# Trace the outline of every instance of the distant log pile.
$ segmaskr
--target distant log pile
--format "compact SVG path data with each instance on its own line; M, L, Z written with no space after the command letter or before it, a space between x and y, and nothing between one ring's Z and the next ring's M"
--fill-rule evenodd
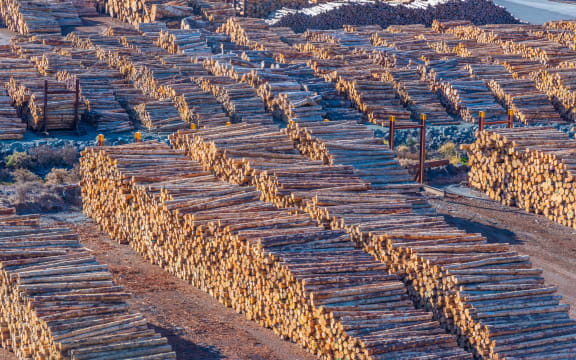
M213 96L205 92L195 83L188 81L189 77L198 72L206 74L202 64L191 64L189 57L168 58L163 63L153 60L147 55L142 52L156 51L166 54L162 48L154 48L150 39L144 39L139 35L117 37L103 36L91 33L89 37L72 34L68 36L73 42L74 46L83 49L91 49L95 51L98 58L111 69L119 71L125 79L129 81L145 95L161 102L168 101L178 110L181 120L177 122L172 116L173 121L167 122L157 119L161 123L157 125L164 128L179 128L179 124L192 122L202 126L209 123L224 124L229 121L221 106ZM115 44L111 43L115 38L128 46L123 46L119 43Z
M300 344L314 354L323 358L377 359L390 357L403 358L427 356L455 359L472 359L471 355L456 346L455 337L444 332L426 311L415 310L408 299L405 285L394 275L387 272L387 266L355 247L345 232L325 230L305 215L295 215L262 202L254 187L240 187L221 182L178 152L161 143L143 143L112 148L94 148L84 152L82 160L84 209L117 239L128 242L139 252L175 275L210 293L221 302L283 336Z
M157 42L158 46L167 50L171 54L176 54L187 55L197 57L207 57L212 55L210 48L206 47L206 42L202 37L201 32L193 32L189 30L167 30L160 32Z
M227 77L211 76L205 76L196 78L196 82L201 86L204 91L211 92L222 106L226 109L228 116L237 123L243 121L253 123L273 124L271 113L267 113L261 100L256 94L256 90L244 83L237 83L233 80Z
M172 1L162 0L131 0L127 1L121 0L97 0L99 9L112 17L118 18L123 21L131 24L137 26L141 23L149 23L158 20L164 20L179 19L193 15L193 8L189 6L189 1L185 0L176 0Z
M57 20L51 13L47 3L43 4L39 1L34 1L4 0L0 2L0 14L4 22L9 29L15 32L25 35L39 33L55 33L59 34L61 30L60 26Z
M46 83L44 79L32 80L27 80L21 83L13 78L6 85L6 89L13 102L17 107L19 112L27 121L29 127L35 130L52 130L75 129L75 124L78 119L75 112L76 99L74 94L69 92L65 83L53 81L48 81L48 86L51 91L57 91L62 93L56 94L50 94L47 99L46 108L44 105Z
M122 76L117 72L113 72L103 69L96 56L95 52L78 51L71 49L64 51L58 51L60 46L65 44L69 46L73 44L59 37L51 41L40 40L30 37L23 37L10 40L15 53L33 63L40 74L55 78L65 85L62 91L67 90L72 94L66 94L75 100L76 81L79 81L79 99L80 105L78 116L85 115L94 125L98 131L113 132L121 132L133 129L129 116L119 102L114 93L114 85ZM76 60L76 56L84 57L82 63ZM75 111L71 110L70 116L75 116ZM50 99L55 95L49 95Z
M550 219L563 225L576 228L576 201L574 197L574 185L576 170L576 141L570 139L563 133L551 128L520 128L518 129L496 129L480 133L476 142L467 148L470 158L471 167L469 177L469 181L471 185L488 194L491 198L508 206L517 206L528 212L544 215Z
M120 286L116 286L106 265L99 264L86 248L82 247L76 234L65 228L39 226L39 217L35 215L17 216L12 209L0 208L0 255L1 259L0 304L0 336L2 347L12 350L20 359L65 359L78 360L90 358L115 359L176 359L176 355L165 338L148 328L146 320L141 314L130 311L127 301L131 296Z
M515 24L519 22L505 9L487 0L454 0L432 6L410 7L399 5L391 5L384 2L365 2L351 3L347 2L331 4L322 4L312 8L299 11L284 9L277 12L276 17L269 22L275 26L288 27L301 33L307 29L336 29L341 28L345 25L378 25L385 27L392 25L415 24L423 24L430 26L434 20L469 20L476 24L490 24L494 23Z
M534 26L516 26L510 29L497 26L485 27L479 27L468 24L452 24L448 23L436 28L440 31L456 35L459 39L473 40L482 45L494 45L500 49L501 54L513 54L522 58L524 63L530 60L541 65L527 64L527 70L523 71L526 77L534 81L536 88L548 96L562 116L573 121L576 117L576 83L573 79L575 70L564 64L573 62L576 52L555 43L545 36L543 28ZM512 66L508 68L513 72ZM502 61L507 62L505 57ZM508 55L507 59L513 57Z

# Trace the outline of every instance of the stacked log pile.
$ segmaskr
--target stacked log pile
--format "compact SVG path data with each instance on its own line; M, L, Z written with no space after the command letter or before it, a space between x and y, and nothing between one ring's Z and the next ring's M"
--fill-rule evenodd
M45 97L45 80L41 79L35 80L27 80L21 83L13 78L6 84L6 89L11 99L27 122L29 127L35 130L64 130L75 129L77 118L75 112L75 105L76 101L75 94L68 91L67 85L62 82L48 81L48 86L50 91L57 91L62 93L48 95L46 107L44 107Z
M413 118L418 118L420 114L426 114L429 125L446 125L458 123L457 120L448 115L446 108L443 106L437 94L431 91L429 83L421 79L417 72L412 69L404 69L388 68L385 73L381 73L377 75L381 81L391 83L396 91L396 96L400 98L403 105L411 111Z
M167 50L171 54L182 54L197 57L208 57L212 55L211 49L206 46L206 42L203 38L201 33L188 30L166 30L160 32L159 37L157 41L157 45Z
M121 80L121 74L116 71L111 71L104 69L96 57L95 51L77 50L69 48L64 51L57 51L63 44L71 47L72 43L58 38L53 42L57 45L51 45L43 41L32 38L24 37L12 40L13 52L35 64L39 74L52 76L66 84L66 89L70 91L75 99L76 80L79 82L79 98L80 106L78 115L84 114L91 121L98 131L107 132L120 132L132 130L133 126L129 116L119 102L114 93L114 84Z
M171 142L177 148L185 150L188 155L201 163L204 168L230 183L255 185L262 193L262 198L283 207L298 205L302 196L309 196L318 190L326 190L358 192L369 189L370 184L354 175L354 169L350 166L339 166L325 167L321 161L313 161L300 154L291 140L274 126L270 126L240 123L232 127L216 127L194 131L180 131L171 136Z
M260 1L240 0L239 5L242 10L242 15L258 18L267 18L270 14L279 9L284 8L302 8L309 4L304 0L286 0L264 1Z
M288 168L278 166L279 161L262 162L259 158L252 164L252 158L239 159L248 152L235 153L235 149L246 149L247 136L237 136L236 146L227 137L217 146L218 139L227 130L215 128L209 144L197 135L193 139L186 134L177 134L172 140L175 145L186 149L188 154L202 162L205 168L230 181L238 181L240 175L250 173L252 168L264 175L272 173L276 176L263 180L263 176L244 176L244 183L255 182L264 199L280 206L297 204L320 222L329 224L334 228L348 231L360 245L383 261L394 264L394 270L407 275L405 280L412 284L412 294L417 301L433 310L445 327L459 334L460 344L472 350L481 357L496 359L518 356L527 352L536 356L561 357L573 344L574 322L568 318L568 306L560 305L555 294L556 288L545 285L540 270L531 269L528 259L510 251L507 244L487 244L486 239L476 234L469 234L450 227L439 217L419 214L413 210L407 196L396 193L368 191L347 187L331 188L306 184L303 192L294 188L285 172ZM555 322L560 329L553 334L542 329L543 324ZM265 147L252 147L255 153L266 154ZM504 328L511 325L517 326L511 335ZM242 134L242 128L230 131ZM355 177L350 173L348 183ZM327 174L324 170L315 175ZM207 137L205 131L201 131L203 137ZM555 334L567 335L559 338Z
M72 0L72 2L76 10L76 11L80 17L94 17L98 16L97 7L97 0Z
M443 2L430 7L428 2L423 2L418 6L408 6L386 2L377 2L351 1L333 2L304 9L300 11L287 9L283 9L277 12L275 17L269 22L276 26L289 27L298 32L302 32L308 29L337 29L347 25L379 25L386 28L391 25L414 24L423 24L430 26L436 19L447 20L470 20L476 24L491 24L495 23L510 24L515 24L519 22L507 10L490 1L480 0L469 0L463 1L457 0Z
M204 91L212 93L218 101L226 110L229 117L235 122L250 122L268 124L273 123L271 114L266 112L264 105L254 89L246 83L238 83L228 77L214 76L204 76L194 79L201 86Z
M12 105L13 101L9 96L2 95L0 98L0 140L9 140L22 139L23 135L26 131L27 125L23 123L16 110Z
M146 320L141 314L131 311L127 302L131 295L112 282L112 275L106 265L99 264L86 248L79 243L77 234L63 228L40 226L38 215L17 216L9 209L0 209L0 251L2 271L0 286L0 330L2 346L15 352L19 359L65 359L78 360L90 358L132 359L136 358L157 359L176 359L176 355L165 338L148 328Z
M480 133L476 142L467 148L471 162L469 181L471 185L488 194L491 198L509 206L517 206L527 211L543 215L565 226L576 227L576 203L573 192L576 146L576 142L553 128L494 130Z
M51 13L47 3L43 4L39 1L4 0L0 2L0 14L4 23L9 29L22 35L33 34L45 34L47 33L58 34L62 31L57 20Z
M294 215L261 202L255 188L234 186L220 182L182 154L161 143L144 143L118 147L86 150L82 159L82 187L85 211L96 219L116 237L129 243L151 261L211 294L224 304L297 343L322 358L371 359L429 357L460 359L471 359L471 355L457 347L453 336L445 334L427 312L414 309L407 297L405 285L387 271L387 267L355 247L345 232L325 230L305 215ZM247 216L238 218L238 210Z
M567 53L557 52L548 53L550 40L541 37L536 41L532 41L529 46L524 44L523 39L529 39L535 35L529 35L529 31L539 30L543 28L531 26L525 29L519 25L510 31L497 27L478 27L470 25L462 25L454 26L447 24L442 30L463 39L471 39L476 41L480 44L494 44L500 47L500 52L507 52L515 54L527 59L533 59L541 62L540 66L528 65L528 69L532 71L528 78L533 80L537 88L548 96L562 116L570 120L574 120L576 112L574 108L576 101L576 84L572 79L574 70L569 68L563 69L556 69L544 66L549 64L558 65L573 61L574 50Z
M281 92L276 100L276 104L282 115L282 119L286 122L296 121L297 122L321 121L325 118L326 114L319 102L322 97L314 92L306 91L293 91L289 92Z
M522 123L527 124L555 122L564 122L560 115L555 109L547 97L535 88L533 81L529 80L491 80L487 83L496 97L502 104L513 111L515 115Z
M171 101L173 105L178 111L183 122L188 123L194 122L198 125L213 123L218 124L224 124L229 121L221 106L214 97L201 89L197 84L190 81L188 69L192 68L192 75L199 71L206 73L201 64L192 64L184 58L178 58L175 63L170 63L169 59L162 61L151 61L146 51L141 51L139 46L151 46L153 51L152 43L138 35L121 37L128 47L119 45L118 38L93 34L82 34L82 36L75 36L71 37L76 47L96 50L97 57L109 67L118 71L146 96L162 101ZM178 127L178 122L164 122L162 126L171 126ZM165 51L157 47L160 52Z
M113 0L97 0L99 10L113 17L118 18L123 21L131 24L137 26L141 23L149 23L158 20L178 20L193 15L194 9L189 6L189 1L185 0L176 0L172 1L160 0L135 0L131 1Z

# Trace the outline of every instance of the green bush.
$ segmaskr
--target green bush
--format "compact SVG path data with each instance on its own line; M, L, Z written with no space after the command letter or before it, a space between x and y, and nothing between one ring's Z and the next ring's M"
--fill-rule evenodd
M27 153L23 152L15 152L11 155L7 156L4 160L6 167L11 168L17 168L17 169L21 168L25 169L30 167L32 163L32 158Z

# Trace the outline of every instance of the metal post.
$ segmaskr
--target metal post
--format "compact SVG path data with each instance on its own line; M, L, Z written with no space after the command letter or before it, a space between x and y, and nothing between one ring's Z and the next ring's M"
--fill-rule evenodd
M484 131L485 123L485 113L484 111L480 111L479 114L479 131Z
M394 150L395 144L395 116L390 116L389 121L389 146L391 150Z
M44 94L43 113L43 121L42 130L45 131L46 131L47 123L47 113L48 93L48 80L45 80L44 85Z
M513 110L509 109L508 112L508 117L507 128L513 128L514 114Z
M78 131L79 119L79 110L78 112L79 104L79 79L76 79L75 86L75 97L74 118L75 120L74 121L75 131Z
M105 139L103 134L99 134L98 137L98 146L104 146L104 143Z
M420 119L421 122L420 127L420 146L419 167L418 180L422 185L424 182L424 167L426 152L426 146L425 142L426 138L426 114L421 114Z
M140 143L141 141L141 132L135 132L135 143Z

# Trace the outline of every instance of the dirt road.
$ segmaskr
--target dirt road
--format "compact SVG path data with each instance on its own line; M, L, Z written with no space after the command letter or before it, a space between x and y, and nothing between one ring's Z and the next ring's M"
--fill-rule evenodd
M558 286L560 294L563 295L563 302L571 305L571 317L576 318L576 231L553 222L540 215L529 214L519 209L504 206L485 197L477 191L466 190L467 194L484 199L462 197L442 199L435 199L431 201L440 213L445 216L447 221L470 232L482 233L492 243L508 242L517 253L530 256L534 266L544 270L543 275L547 282Z

